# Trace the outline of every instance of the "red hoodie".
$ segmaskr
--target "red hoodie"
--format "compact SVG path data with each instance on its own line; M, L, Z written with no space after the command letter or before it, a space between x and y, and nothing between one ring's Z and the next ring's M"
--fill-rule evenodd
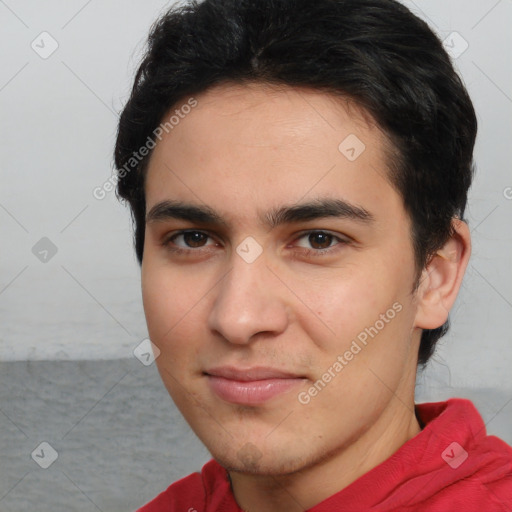
M389 458L339 492L311 508L309 512L474 512L512 512L512 448L495 436L487 436L483 420L471 402L463 399L451 399L446 402L420 404L416 406L417 415L424 427L422 431L407 442ZM226 470L212 459L202 467L201 474L195 473L176 482L137 512L243 512L236 503L231 490Z

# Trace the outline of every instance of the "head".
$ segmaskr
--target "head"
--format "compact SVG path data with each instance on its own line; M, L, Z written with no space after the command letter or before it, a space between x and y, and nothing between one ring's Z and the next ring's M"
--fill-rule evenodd
M293 471L347 444L375 424L392 401L411 396L417 364L425 365L448 325L448 312L456 296L469 254L469 238L463 217L472 176L472 155L477 123L472 104L440 41L423 22L394 0L274 0L262 3L245 0L208 0L172 9L153 26L145 59L139 67L131 95L120 118L115 154L119 196L130 204L135 226L135 250L142 267L143 298L150 337L162 352L156 363L170 394L202 441L228 467L257 471ZM232 403L223 392L222 383L210 381L218 366L244 368L271 367L296 377L287 389L263 403ZM295 417L270 435L288 408ZM298 439L309 439L307 446L297 448ZM343 411L359 410L347 419Z

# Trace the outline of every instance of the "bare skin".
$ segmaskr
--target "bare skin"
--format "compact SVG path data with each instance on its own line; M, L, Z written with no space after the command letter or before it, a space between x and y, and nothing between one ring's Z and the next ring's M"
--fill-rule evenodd
M156 145L148 167L145 194L148 215L142 267L143 300L150 338L162 352L156 361L165 386L187 421L215 458L229 471L234 495L241 508L251 512L304 511L339 491L385 460L421 430L414 412L414 386L421 329L442 326L456 297L469 256L470 242L466 224L454 220L455 234L422 271L419 286L415 291L417 272L411 240L411 225L400 196L387 179L386 138L369 116L348 103L319 92L260 85L221 85L197 96L197 106ZM215 392L210 371L223 365L243 371L264 367L290 375L288 388L258 403L234 403ZM265 223L265 216L282 208L329 200L342 202L353 209L347 214L286 222ZM157 204L170 200L211 210L218 219L180 219L166 214L150 215ZM251 263L241 256L254 254L259 246L261 253ZM366 331L367 341L354 350L353 341L363 338ZM350 141L348 149L339 143Z

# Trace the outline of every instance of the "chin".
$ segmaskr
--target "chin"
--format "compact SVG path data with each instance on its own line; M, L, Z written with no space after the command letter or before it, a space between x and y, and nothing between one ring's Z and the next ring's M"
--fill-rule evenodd
M247 474L266 476L273 476L286 475L297 472L306 466L304 458L293 449L288 453L278 453L275 447L260 448L251 442L247 442L240 446L238 450L234 449L234 444L232 444L225 450L210 450L213 457L217 462L227 470Z

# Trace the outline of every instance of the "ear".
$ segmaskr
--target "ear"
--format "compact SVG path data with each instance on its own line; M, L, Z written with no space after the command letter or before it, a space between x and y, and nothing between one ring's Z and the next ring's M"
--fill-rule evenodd
M469 260L471 249L471 242L469 229L466 223L458 219L452 219L453 234L443 247L432 256L422 273L416 294L416 298L418 306L415 319L415 327L423 329L434 329L443 325L448 318L448 314L456 299Z

